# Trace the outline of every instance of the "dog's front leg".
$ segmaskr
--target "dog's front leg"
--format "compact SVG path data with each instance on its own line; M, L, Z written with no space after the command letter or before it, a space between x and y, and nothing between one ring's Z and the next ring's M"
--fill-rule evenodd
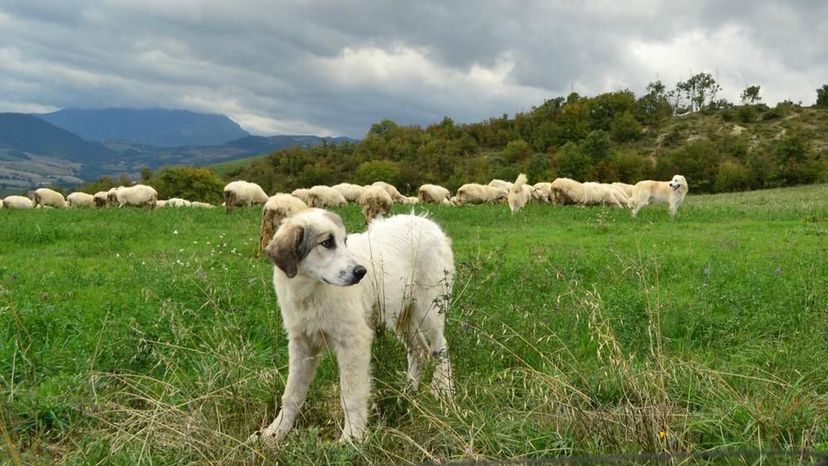
M275 446L290 432L301 407L305 399L319 362L320 348L314 346L305 338L299 337L289 339L289 373L282 399L281 409L275 420L261 432L261 440L269 447Z
M342 435L339 441L362 440L365 434L368 411L368 399L370 395L371 383L370 365L372 332L367 328L362 331L362 335L350 335L348 339L336 341L334 348L338 362L340 377L341 401L344 414L344 422Z

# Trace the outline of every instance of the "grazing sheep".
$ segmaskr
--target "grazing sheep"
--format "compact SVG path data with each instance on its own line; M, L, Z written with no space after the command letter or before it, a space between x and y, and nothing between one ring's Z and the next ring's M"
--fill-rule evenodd
M3 208L3 200L4 199L0 198L0 208Z
M495 203L506 199L508 195L508 191L491 186L474 183L469 183L462 186L458 189L456 197L456 205L488 203Z
M108 191L99 191L94 194L94 199L95 207L104 207L108 205Z
M418 204L420 201L418 197L414 196L403 196L401 200L401 203L405 205L411 205Z
M95 199L93 195L87 193L79 192L73 192L67 196L67 200L69 207L77 208L78 207L95 207Z
M157 200L156 203L155 208L163 208L167 206L167 200Z
M508 192L511 188L512 187L512 183L510 182L498 179L492 179L488 184L488 186L491 186Z
M141 184L137 184L129 187L120 187L115 190L116 201L119 207L130 206L155 208L157 200L157 191L152 187Z
M568 205L580 203L584 196L584 189L581 183L568 178L556 178L551 184L551 199L554 204Z
M309 205L311 202L309 194L310 189L302 188L298 188L291 192L291 195L297 198L306 204Z
M192 203L190 201L180 198L171 198L166 201L166 206L169 207L190 207Z
M32 200L27 197L21 196L13 195L7 197L3 200L4 208L11 209L30 209L34 207Z
M444 203L442 204L450 203L451 194L449 190L441 186L432 184L423 184L418 191L418 198L424 203Z
M258 184L241 180L228 183L223 190L226 212L231 212L236 206L246 206L262 204L267 203L268 197L262 188Z
M552 203L552 183L548 182L540 182L533 185L532 195L533 199L540 202L548 203Z
M260 229L260 240L256 256L259 257L270 242L273 236L283 221L287 218L296 213L309 208L307 204L295 196L290 194L279 193L270 197L263 207L261 224Z
M623 190L623 191L628 198L632 198L633 196L634 189L634 185L629 184L620 182L613 182L612 185Z
M528 203L532 196L532 187L527 184L527 179L526 175L521 173L511 187L507 197L507 201L510 209L513 214L523 208Z
M113 205L118 203L117 196L117 191L125 187L121 186L117 186L119 187L114 187L108 190L107 193L107 200L106 205Z
M620 189L615 188L610 185L593 182L586 182L582 184L583 188L583 196L579 203L583 205L608 205L616 207L626 207L627 203L627 198Z
M207 203L204 202L195 201L191 202L190 206L194 208L205 208L210 209L215 207L211 204Z
M348 203L347 201L339 191L330 187L322 185L317 185L309 189L308 196L310 201L308 204L309 207L325 208L342 206Z
M357 202L360 195L361 195L365 188L359 185L348 183L340 183L331 187L336 190L345 198L347 202Z
M358 199L358 203L361 207L362 213L365 219L367 225L376 218L381 218L389 213L393 205L393 201L391 196L384 187L377 185L372 185L363 192Z
M372 184L372 186L379 186L386 190L386 191L391 197L394 202L402 202L403 195L392 185L383 181L377 181Z
M35 190L33 195L35 207L43 207L66 208L67 204L64 196L60 193L48 188L40 188Z

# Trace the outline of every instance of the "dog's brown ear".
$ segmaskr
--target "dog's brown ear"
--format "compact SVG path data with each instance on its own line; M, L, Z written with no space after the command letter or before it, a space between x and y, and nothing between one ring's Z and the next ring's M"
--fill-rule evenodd
M304 246L303 241L306 235L303 227L299 225L291 225L279 231L276 234L266 248L265 251L275 265L285 273L289 278L293 278L297 273L298 263L306 256L308 252Z

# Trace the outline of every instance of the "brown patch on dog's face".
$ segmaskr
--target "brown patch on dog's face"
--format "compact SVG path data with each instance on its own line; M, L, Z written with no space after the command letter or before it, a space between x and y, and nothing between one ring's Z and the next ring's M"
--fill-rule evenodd
M300 225L290 225L280 230L273 238L265 250L267 254L276 266L284 272L289 278L293 278L297 273L299 263L309 252L307 245L305 228Z

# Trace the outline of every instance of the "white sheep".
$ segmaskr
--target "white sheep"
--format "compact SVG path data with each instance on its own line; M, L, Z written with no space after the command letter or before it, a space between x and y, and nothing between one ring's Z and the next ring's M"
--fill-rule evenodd
M188 200L186 200L182 198L171 198L166 201L166 206L169 207L190 207L192 203Z
M528 203L532 196L532 187L527 184L527 175L520 173L517 178L510 188L507 200L510 209L513 214L523 208Z
M488 184L488 186L491 186L508 192L511 188L513 183L506 181L498 179L492 179Z
M155 207L156 209L161 208L163 208L167 206L167 200L157 200L156 203Z
M374 219L385 216L390 212L393 205L393 200L391 196L383 186L377 185L373 185L366 188L360 196L357 202L361 207L362 213L365 219L367 225Z
M623 190L625 194L628 198L632 198L635 186L630 184L619 182L613 182L612 185L617 187Z
M3 204L3 200L4 199L0 198L0 208L3 208L4 202Z
M564 205L573 204L579 204L584 197L584 190L583 186L580 182L567 178L556 178L551 184L551 199L554 204L560 204Z
M420 201L418 197L414 196L403 196L400 202L405 205L411 205L418 204Z
M303 202L308 205L309 205L311 201L309 194L310 190L306 188L298 188L291 192L291 195L295 197Z
M359 185L348 183L340 183L331 187L336 190L349 202L357 202L360 195L361 195L365 188Z
M103 207L107 206L109 202L108 199L108 191L99 191L93 195L95 207Z
M267 203L268 197L262 188L258 184L241 180L228 183L223 190L226 212L230 212L237 206L247 206Z
M81 207L95 207L95 199L93 195L87 193L81 192L74 192L69 194L66 198L69 206L74 208Z
M474 183L469 183L461 186L458 190L456 196L456 205L490 203L495 203L506 199L508 195L508 191L491 186Z
M64 196L60 193L48 188L40 188L35 190L33 194L35 207L67 208L67 204Z
M582 184L584 189L584 195L580 202L583 205L608 205L616 207L626 207L627 203L627 199L621 190L611 186L611 185L594 182L586 182Z
M328 186L318 185L310 188L308 193L309 201L308 206L313 207L321 208L338 207L347 204L347 201L339 191Z
M370 186L379 186L386 190L386 191L391 197L394 202L402 202L403 195L397 190L397 188L390 184L386 182L382 181L376 181Z
M149 186L141 184L127 187L120 187L115 190L115 197L119 207L130 206L155 208L157 200L157 191L153 188Z
M30 209L34 207L33 201L27 197L15 195L10 195L12 196L8 196L3 200L4 208L11 209Z
M447 188L433 184L423 184L418 191L418 198L424 203L439 203L446 204L450 203L451 192Z
M192 202L191 202L190 206L194 208L205 208L210 209L215 207L212 204L198 201L194 201Z
M260 240L257 254L257 258L267 246L283 220L296 213L308 208L307 204L295 196L288 194L279 193L270 197L263 207L262 218L260 229Z
M533 187L532 194L532 198L540 202L551 203L552 201L552 183L548 182L538 182Z

